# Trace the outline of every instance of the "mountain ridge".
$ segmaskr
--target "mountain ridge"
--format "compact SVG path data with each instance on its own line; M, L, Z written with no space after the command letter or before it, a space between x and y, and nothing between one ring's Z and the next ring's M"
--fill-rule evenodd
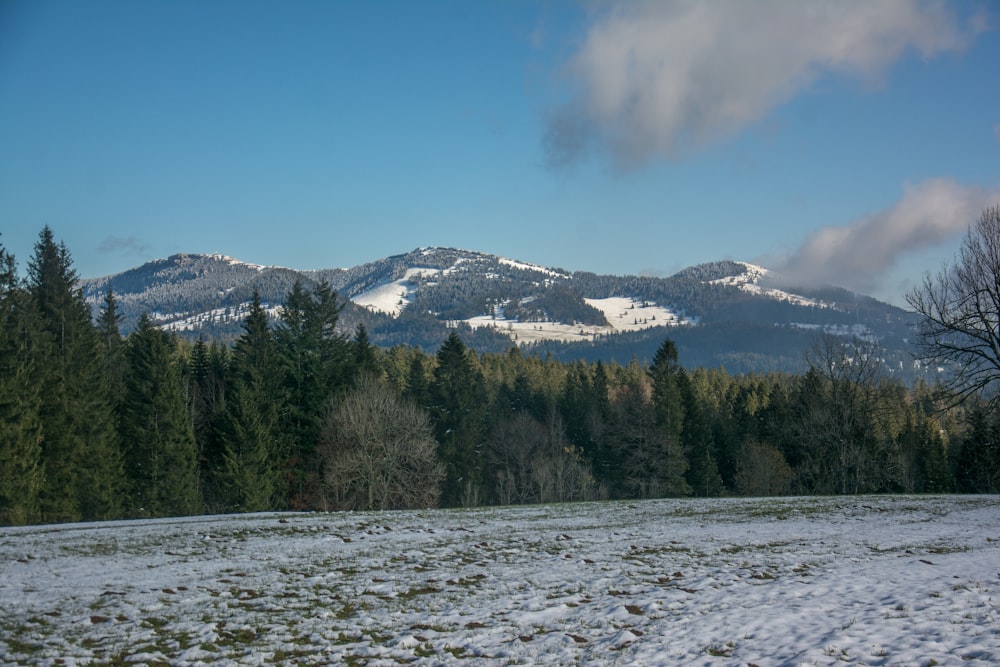
M667 277L601 275L583 271L571 272L473 250L430 246L344 268L305 270L249 263L224 254L177 253L110 276L80 280L85 297L96 311L109 287L115 292L123 317L123 331L131 330L141 313L149 313L158 325L187 337L232 341L237 335L255 289L273 316L296 279L308 288L326 280L344 302L340 325L348 335L363 322L373 342L385 346L408 344L432 350L441 344L449 329L458 328L478 351L501 351L515 345L532 352L559 357L626 361L633 356L649 357L651 344L671 335L693 365L724 366L737 372L800 369L805 351L820 332L859 338L881 345L893 370L905 371L914 316L894 306L838 288L782 290L770 281L767 268L747 262L724 260L694 265Z

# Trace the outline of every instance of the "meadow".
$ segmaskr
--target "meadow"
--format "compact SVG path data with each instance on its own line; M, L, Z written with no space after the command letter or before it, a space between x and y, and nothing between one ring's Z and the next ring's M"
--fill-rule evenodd
M275 513L59 525L0 529L0 665L329 665L575 665L982 665L1000 663L1000 498L993 496L864 496L583 503L462 510L320 513Z

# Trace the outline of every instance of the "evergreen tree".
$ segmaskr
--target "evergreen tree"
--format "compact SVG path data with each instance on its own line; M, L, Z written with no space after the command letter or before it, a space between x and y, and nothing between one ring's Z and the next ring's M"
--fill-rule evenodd
M714 448L714 439L704 407L705 401L696 390L689 376L682 369L677 376L677 381L682 400L684 417L681 436L687 464L687 471L685 477L695 496L712 497L722 495L723 489L722 480L718 470Z
M39 417L40 399L33 377L31 362L26 338L31 329L27 295L18 283L14 258L0 244L0 525L9 524L20 525L34 523L41 519L41 495L44 483L41 440L42 436Z
M120 324L123 317L118 310L118 303L113 291L109 288L105 295L99 314L97 322L97 330L99 343L103 354L103 373L108 392L108 397L111 404L115 409L120 404L124 390L123 385L124 359L124 342L120 330Z
M648 372L652 383L652 401L659 438L659 451L651 463L662 488L667 495L685 495L691 491L684 478L687 468L682 441L685 422L685 409L682 383L686 382L685 372L679 365L676 345L669 339L665 339L655 355L653 363Z
M486 398L481 375L476 372L470 358L470 353L454 330L437 353L437 365L429 392L431 412L439 448L439 457L446 467L445 479L443 483L441 501L444 506L473 506L485 501L486 483L482 447L484 439L484 409Z
M233 350L231 380L219 431L222 447L223 460L219 476L228 507L241 511L257 511L281 507L281 467L283 459L278 430L280 411L284 404L281 388L276 344L271 334L259 294L255 290L249 314L244 322L244 332L237 341Z
M230 355L229 348L217 342L210 346L200 337L191 348L187 360L185 378L189 400L196 445L202 499L208 512L222 511L228 506L222 496L223 492L221 477L225 459L219 433L220 422L225 409Z
M376 348L370 342L366 327L363 322L359 322L351 347L353 359L355 376L368 374L381 375Z
M974 402L967 417L967 429L956 458L956 475L957 490L964 493L1000 493L1000 430L997 425L995 414L987 406L980 402Z
M63 244L56 244L51 230L46 226L41 233L28 268L28 288L38 325L31 334L34 373L41 400L42 455L47 479L41 496L43 518L47 521L114 518L120 515L121 457L114 426L113 410L109 398L97 333L91 321L90 310L79 289L69 252Z
M130 489L130 516L171 516L196 514L202 509L198 480L197 451L188 403L185 395L175 337L154 327L150 318L144 314L126 343L125 391L121 417L121 429L126 455L126 471Z
M297 472L291 480L290 497L294 507L317 507L316 492L320 474L320 463L316 455L316 447L326 405L331 395L345 388L350 381L349 343L336 329L341 307L336 294L325 281L319 284L310 295L297 280L286 298L275 333L288 409L282 413L280 431L287 440L286 450L291 458L289 467Z
M421 354L415 354L411 360L407 377L405 396L421 407L427 407L430 401L429 394L429 384L425 367L424 361Z

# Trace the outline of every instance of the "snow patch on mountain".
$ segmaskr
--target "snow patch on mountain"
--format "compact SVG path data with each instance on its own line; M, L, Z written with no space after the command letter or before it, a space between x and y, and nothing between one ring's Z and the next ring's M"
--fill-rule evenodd
M204 257L224 262L232 266L240 266L253 269L259 272L269 268L268 266L251 263L220 253L214 253L202 256ZM199 255L191 255L196 257Z
M598 339L602 336L631 331L637 331L658 327L673 327L695 324L694 320L651 302L640 302L627 297L612 297L601 299L583 299L586 303L602 311L610 325L605 326L587 325L549 321L536 321L522 322L505 318L503 308L498 308L496 315L486 315L464 320L472 328L489 327L506 334L515 342L521 345L542 341L575 342Z
M351 299L354 303L374 311L383 312L395 317L410 303L410 298L415 289L413 279L430 277L441 274L441 270L432 268L420 267L413 267L406 270L401 278L380 284L355 296Z
M174 332L196 331L206 326L232 322L244 322L250 313L252 302L244 302L235 307L218 308L193 314L185 313L167 313L153 312L150 316L155 325L162 330ZM269 319L276 320L280 315L281 307L263 304L263 308Z
M827 308L831 306L819 300L795 294L775 288L761 286L759 282L769 274L769 270L763 267L745 262L735 262L745 267L745 271L741 274L715 279L708 282L712 284L719 284L733 286L751 294L769 297L778 301L784 301L796 305L823 308Z
M502 257L498 258L499 263L517 269L545 274L557 278L567 278L568 276L561 272L534 264L526 263Z

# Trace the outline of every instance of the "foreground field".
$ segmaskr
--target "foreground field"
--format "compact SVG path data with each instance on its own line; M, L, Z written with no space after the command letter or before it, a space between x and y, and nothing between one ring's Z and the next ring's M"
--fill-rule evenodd
M211 664L435 664L846 665L997 664L1000 660L1000 497L863 497L782 499L682 500L447 511L323 514L277 514L0 529L0 663L7 665L106 664L188 665Z

